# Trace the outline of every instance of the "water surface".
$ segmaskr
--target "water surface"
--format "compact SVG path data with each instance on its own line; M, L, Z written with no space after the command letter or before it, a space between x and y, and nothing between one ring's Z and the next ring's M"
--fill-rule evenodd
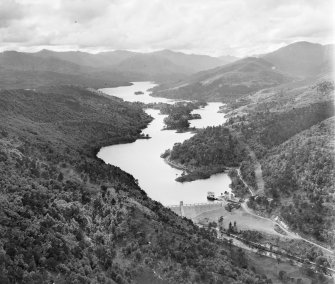
M175 178L181 175L182 171L169 166L160 156L165 150L173 147L174 143L182 142L195 134L189 132L185 133L177 133L173 130L162 130L164 125L163 120L166 115L160 115L158 110L151 109L147 109L146 112L155 118L142 133L150 135L151 139L141 139L131 143L110 146L102 148L97 156L107 163L120 167L123 170L133 175L138 180L141 187L151 198L160 202L165 205L171 205L178 204L181 200L185 204L207 202L206 196L208 191L213 191L218 195L226 190L229 191L230 177L225 173L215 175L208 179L184 183L175 182ZM151 97L148 89L152 88L155 84L148 82L136 82L131 86L102 89L104 93L116 96L122 98L127 101L139 101L147 103L154 102L164 102L173 103L173 101L168 99ZM217 112L222 103L210 103L205 108L194 111L202 116L202 120L191 120L191 126L200 127L219 125L225 122L224 114ZM143 91L144 95L135 95L134 91Z

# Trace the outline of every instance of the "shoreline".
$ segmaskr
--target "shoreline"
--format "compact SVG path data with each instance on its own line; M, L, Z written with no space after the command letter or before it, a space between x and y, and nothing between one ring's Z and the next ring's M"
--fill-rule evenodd
M169 159L170 155L166 156L168 157L163 158L166 163L172 167L178 169L178 170L182 170L188 173L192 172L187 168L187 167L177 163L173 162Z
M190 182L198 180L208 179L212 176L217 174L226 173L228 176L228 171L232 168L228 167L222 166L222 168L216 168L206 171L197 168L191 169L186 166L177 163L170 160L170 155L167 155L169 156L163 158L166 163L170 166L179 170L186 172L186 174L180 176L175 179L178 182L182 183L186 182Z

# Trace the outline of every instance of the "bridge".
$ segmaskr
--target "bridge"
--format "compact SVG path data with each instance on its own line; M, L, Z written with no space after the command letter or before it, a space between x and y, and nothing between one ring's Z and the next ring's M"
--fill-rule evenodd
M189 219L192 219L201 214L207 212L224 207L227 203L226 201L217 201L202 203L187 204L183 204L183 200L182 202L181 200L179 205L177 205L165 206L174 212L178 215L182 217L185 217Z

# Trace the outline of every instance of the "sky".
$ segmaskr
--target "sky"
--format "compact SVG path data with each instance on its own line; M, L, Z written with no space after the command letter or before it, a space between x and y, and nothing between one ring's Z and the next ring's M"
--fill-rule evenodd
M79 50L91 52L125 49L134 51L147 52L164 49L168 49L190 53L218 56L224 55L245 56L265 53L297 41L307 41L328 44L334 42L333 0L0 0L0 50L14 50L32 52L45 48L58 51L67 50Z

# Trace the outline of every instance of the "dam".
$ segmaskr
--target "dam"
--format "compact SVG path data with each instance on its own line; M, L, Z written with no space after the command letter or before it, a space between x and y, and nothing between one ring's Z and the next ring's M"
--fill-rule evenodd
M188 218L189 219L193 219L202 214L206 212L209 212L217 209L224 208L227 203L226 201L217 201L202 203L187 204L183 204L183 201L180 201L180 205L176 205L166 206L168 208L179 216Z

